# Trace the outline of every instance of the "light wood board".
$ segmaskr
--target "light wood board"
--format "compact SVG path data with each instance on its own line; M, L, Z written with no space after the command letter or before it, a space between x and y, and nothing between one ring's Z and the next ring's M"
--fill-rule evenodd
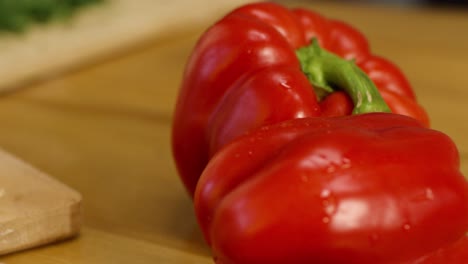
M78 233L81 225L81 197L78 193L41 172L30 165L5 152L0 149L0 255L41 245L73 236Z

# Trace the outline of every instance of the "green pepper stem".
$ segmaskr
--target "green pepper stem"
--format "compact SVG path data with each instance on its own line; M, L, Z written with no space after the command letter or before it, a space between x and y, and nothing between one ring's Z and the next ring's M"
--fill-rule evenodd
M298 49L296 53L301 65L302 70L306 75L313 86L319 99L332 92L338 89L345 91L350 97L354 104L353 114L357 114L375 112L390 112L389 108L381 96L373 82L370 79L353 61L349 61L341 58L336 55L321 48L316 40L313 40L311 45Z

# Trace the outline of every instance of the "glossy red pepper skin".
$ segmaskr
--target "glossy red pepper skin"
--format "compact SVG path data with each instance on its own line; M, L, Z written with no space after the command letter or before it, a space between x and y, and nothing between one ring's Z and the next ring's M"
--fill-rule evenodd
M463 236L468 227L468 185L459 169L459 157L455 144L444 134L424 127L414 119L399 115L384 113L366 114L332 118L310 118L296 119L261 128L238 138L219 151L212 159L200 179L194 200L197 217L206 239L212 248L215 258L219 264L281 264L290 263L301 264L320 263L324 264L417 263L408 261L433 252L454 242Z
M416 260L403 263L404 264L449 264L468 263L468 236L464 236L454 243L447 246L441 248L431 253Z
M239 135L258 127L300 117L348 115L353 108L347 107L337 108L347 96L332 96L318 104L312 85L304 81L295 50L310 43L311 38L316 38L323 47L347 59L353 59L369 76L375 82L379 89L391 91L394 96L406 99L389 101L389 107L398 113L399 109L406 109L402 114L410 115L428 125L427 115L414 99L414 95L404 75L393 64L370 53L368 43L362 34L345 23L325 18L313 12L299 9L291 10L274 3L256 3L241 7L227 15L205 32L196 45L186 67L173 119L172 141L174 157L178 171L189 193L193 193L199 177L211 156L223 145ZM265 81L277 90L267 97L260 97L266 87L261 87ZM234 103L236 94L247 98L244 104ZM219 124L224 120L219 116L230 116L228 125ZM248 102L260 104L253 107ZM231 106L224 105L227 100Z
M199 41L190 58L185 72L182 85L175 110L173 128L173 150L177 167L182 178L189 192L193 193L197 181L209 158L209 147L207 143L206 128L213 112L226 92L234 86L241 85L240 82L249 74L264 68L283 65L299 68L299 63L294 52L287 39L282 36L271 26L262 22L241 15L231 14L209 29Z
M207 137L210 141L210 156L223 146L244 132L260 126L264 124L271 124L290 119L314 116L320 115L320 109L314 92L308 80L303 73L292 67L288 66L273 66L258 71L250 76L239 86L228 91L218 106L213 112L212 116L208 123L207 132Z

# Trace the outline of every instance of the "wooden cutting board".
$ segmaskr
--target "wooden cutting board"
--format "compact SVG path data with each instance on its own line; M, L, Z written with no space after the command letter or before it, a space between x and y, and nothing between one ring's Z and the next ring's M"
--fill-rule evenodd
M60 183L26 163L0 149L0 255L41 245L73 236L79 232L81 223L81 197L79 193Z
M55 23L44 26L38 26L31 29L24 35L0 35L0 91L7 91L25 84L57 75L71 69L106 57L142 42L161 38L166 34L182 30L187 27L194 27L203 23L209 23L218 18L233 8L247 2L246 0L232 0L228 1L208 0L174 0L170 1L158 0L107 0L104 4L96 5L82 10L71 20L66 23Z

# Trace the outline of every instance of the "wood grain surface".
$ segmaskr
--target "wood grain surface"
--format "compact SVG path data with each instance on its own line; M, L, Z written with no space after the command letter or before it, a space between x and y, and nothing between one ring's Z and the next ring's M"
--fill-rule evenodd
M67 263L212 263L209 252L202 239L193 214L192 204L177 177L170 151L170 127L173 108L185 61L198 37L209 23L202 26L189 27L181 34L168 35L163 38L153 38L126 53L96 64L32 85L0 97L0 146L8 150L81 192L84 198L85 228L78 238L49 246L0 257L1 262L9 264L42 263L50 264ZM453 138L460 150L462 172L468 176L468 73L468 34L459 33L468 28L468 15L462 10L388 7L317 2L284 2L290 6L307 6L331 17L340 18L353 24L367 35L374 51L395 61L407 74L421 102L430 114L433 128L443 131Z

